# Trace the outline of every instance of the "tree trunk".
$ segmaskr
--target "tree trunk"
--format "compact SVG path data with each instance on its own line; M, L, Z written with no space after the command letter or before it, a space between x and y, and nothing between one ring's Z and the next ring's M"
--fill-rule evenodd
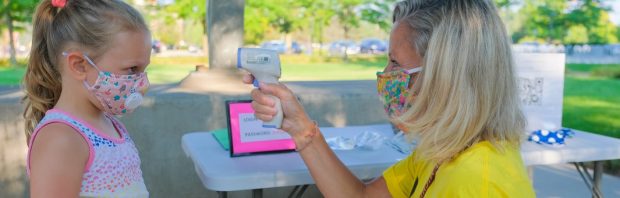
M238 48L243 47L244 31L244 12L245 0L228 0L224 1L218 0L208 0L208 11L207 9L208 20L207 24L209 41L209 68L216 69L216 68L236 70L237 56L236 52Z
M348 50L349 48L348 44L349 43L345 44L344 56L343 58L344 62L348 62ZM344 33L345 41L348 41L349 39L348 35L349 29L350 28L346 25L342 26L344 27Z
M319 31L318 37L318 41L320 45L318 50L318 54L321 56L323 56L324 55L323 50L323 46L324 40L323 35L324 25L322 24L320 24L319 27L318 33Z
M312 44L314 40L315 26L315 20L313 17L311 20L312 23L311 24L309 39L308 49L307 54L312 55L314 49L313 48Z
M202 47L203 55L207 56L209 51L208 45L209 47L208 39L208 35L204 34L203 33L202 40Z
M209 48L208 41L208 36L206 22L206 16L205 16L202 21L203 32L202 37L202 45L203 53L206 57L209 53L208 52Z
M284 38L285 50L285 54L291 54L293 53L292 44L292 34L291 36L290 32L284 32Z
M13 20L11 15L10 10L7 10L6 15L6 21L9 33L10 47L9 52L10 50L10 62L11 66L17 66L16 53L14 37L14 33Z

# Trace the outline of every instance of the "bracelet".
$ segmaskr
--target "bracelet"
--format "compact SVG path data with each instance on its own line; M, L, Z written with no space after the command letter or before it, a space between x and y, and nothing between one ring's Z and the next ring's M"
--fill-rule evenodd
M297 141L296 143L296 151L299 152L306 148L310 143L312 143L314 137L318 132L316 131L319 131L318 123L317 122L313 120L314 124L313 129L308 133L302 136L303 139L304 137L305 142L301 148L298 143Z

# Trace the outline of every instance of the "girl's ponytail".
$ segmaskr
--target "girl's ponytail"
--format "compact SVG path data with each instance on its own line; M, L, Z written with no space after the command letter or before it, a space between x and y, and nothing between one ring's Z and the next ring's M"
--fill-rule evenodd
M44 0L39 5L36 10L33 23L33 28L32 47L30 52L28 66L23 81L26 95L23 99L25 106L24 116L27 141L29 141L34 129L45 114L47 110L51 109L55 105L59 98L62 89L60 73L57 67L57 56L61 54L48 46L52 24L55 16L59 8L53 7L50 0Z

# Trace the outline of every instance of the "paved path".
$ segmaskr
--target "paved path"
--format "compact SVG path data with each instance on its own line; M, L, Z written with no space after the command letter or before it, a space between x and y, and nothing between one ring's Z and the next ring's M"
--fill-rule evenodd
M588 189L577 171L572 164L557 164L559 165L545 166L535 166L534 171L534 187L539 198L584 198L591 197L591 193ZM620 197L620 178L605 174L604 173L601 184L601 190L605 198L606 197Z

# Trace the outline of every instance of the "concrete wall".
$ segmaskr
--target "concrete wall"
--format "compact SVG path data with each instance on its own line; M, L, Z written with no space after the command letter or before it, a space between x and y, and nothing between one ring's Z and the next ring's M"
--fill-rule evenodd
M149 93L144 104L132 114L121 118L127 127L136 143L140 153L145 181L152 197L216 197L216 193L205 189L196 174L192 162L185 156L180 145L182 135L189 132L213 130L226 127L224 101L232 99L249 99L248 91L234 91L218 90L206 91L186 90L173 85L155 86ZM341 82L291 82L286 84L296 92L310 116L319 122L320 126L334 126L339 127L351 125L374 124L387 122L380 103L376 95L375 81L343 81ZM0 197L27 197L28 183L25 168L26 144L23 132L22 107L17 103L21 94L17 88L0 90L0 152ZM265 197L286 197L292 188L265 189ZM229 197L251 197L250 191L230 192ZM316 187L311 187L306 197L319 196Z
M27 151L26 140L24 133L24 123L21 117L22 109L23 109L16 101L15 103L9 104L4 103L0 104L0 197L24 197L28 195L27 176L25 169L25 160Z

